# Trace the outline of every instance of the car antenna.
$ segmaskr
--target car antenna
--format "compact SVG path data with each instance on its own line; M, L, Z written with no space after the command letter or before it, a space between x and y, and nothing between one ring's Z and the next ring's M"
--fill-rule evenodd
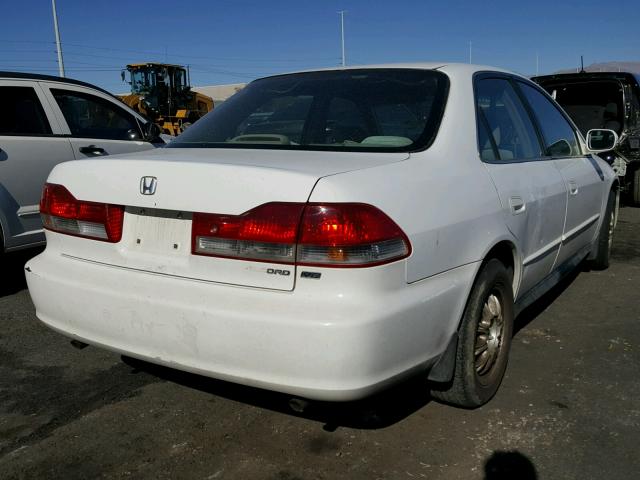
M583 57L581 54L581 68L579 73L586 73L584 69L584 66Z

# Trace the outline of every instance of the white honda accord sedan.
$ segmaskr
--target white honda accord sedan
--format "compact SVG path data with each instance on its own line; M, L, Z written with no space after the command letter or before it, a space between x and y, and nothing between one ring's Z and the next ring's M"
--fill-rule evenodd
M46 251L26 264L28 286L40 321L75 340L174 368L310 399L340 401L362 398L420 371L436 399L471 408L486 403L497 391L506 369L515 316L586 258L597 268L607 267L615 218L617 185L611 168L593 153L611 148L617 137L609 130L590 131L585 140L570 119L542 89L524 77L489 67L453 64L400 64L297 73L258 79L198 122L163 149L112 158L66 162L55 167L47 180L40 207L47 238Z

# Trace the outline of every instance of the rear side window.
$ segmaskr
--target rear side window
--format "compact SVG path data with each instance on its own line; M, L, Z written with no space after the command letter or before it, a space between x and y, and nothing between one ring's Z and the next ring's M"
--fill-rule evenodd
M0 135L44 135L51 134L52 132L44 111L35 91L32 87L25 87L3 86L0 89Z
M51 91L63 114L73 136L77 137L120 140L140 140L141 136L137 123L131 115L111 102L92 95L74 91L58 89L52 89Z
M521 89L536 117L544 138L546 154L555 157L575 156L581 154L574 131L570 124L554 104L544 95L536 89L522 82L518 82Z
M509 81L505 79L489 78L476 81L476 102L478 115L479 139L479 149L483 160L505 161L541 158L541 149L535 128L520 98Z

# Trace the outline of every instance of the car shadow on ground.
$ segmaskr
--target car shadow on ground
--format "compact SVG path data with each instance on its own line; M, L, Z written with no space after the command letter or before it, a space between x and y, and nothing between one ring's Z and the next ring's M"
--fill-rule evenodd
M533 321L541 314L574 282L581 272L588 272L588 264L584 261L580 266L569 273L559 282L541 297L531 305L524 309L515 320L514 325L514 337L523 329Z
M278 412L302 417L323 423L325 431L333 431L339 427L345 427L370 430L386 428L405 419L431 402L426 375L418 375L376 395L363 400L351 402L306 402L288 395L226 382L157 365L124 356L122 360L134 369L183 386L235 401ZM583 269L576 269L534 304L523 311L516 320L514 327L515 335L523 328L533 321L567 289Z
M27 261L43 251L43 247L41 247L0 254L0 298L14 294L27 288L24 269L24 266Z
M277 412L301 417L323 423L325 431L333 431L341 426L359 429L380 429L395 424L428 404L430 399L425 377L416 376L383 392L363 400L350 402L320 402L294 398L290 395L240 385L185 372L123 356L122 360L132 368L174 383L234 401Z

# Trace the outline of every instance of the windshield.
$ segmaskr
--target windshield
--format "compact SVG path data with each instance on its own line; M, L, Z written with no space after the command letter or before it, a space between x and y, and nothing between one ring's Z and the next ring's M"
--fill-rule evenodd
M359 69L351 70L302 73L272 77L255 81L197 122L170 144L172 148L189 147L264 148L315 150L408 151L427 147L435 136L443 111L448 88L448 78L440 72L414 69Z
M136 93L139 94L144 93L148 93L155 85L155 71L148 69L139 69L131 71L131 87L132 93Z

